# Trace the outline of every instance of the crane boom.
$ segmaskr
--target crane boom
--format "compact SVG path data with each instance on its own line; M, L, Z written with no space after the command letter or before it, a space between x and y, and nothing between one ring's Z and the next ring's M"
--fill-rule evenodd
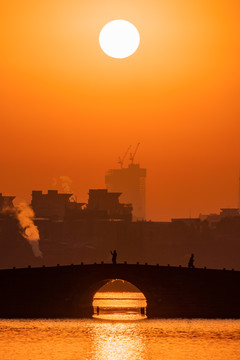
M120 156L118 162L120 165L122 169L123 167L123 163L131 147L131 144L127 149L125 153L122 158Z
M132 164L133 164L135 156L139 147L140 143L138 143L135 149L134 153L130 153L130 159Z

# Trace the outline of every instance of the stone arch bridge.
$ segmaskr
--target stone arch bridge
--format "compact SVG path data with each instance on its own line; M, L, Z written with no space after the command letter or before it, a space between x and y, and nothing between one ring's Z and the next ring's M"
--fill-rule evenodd
M135 285L145 296L147 300L147 317L152 318L240 318L240 271L204 269L190 269L181 267L121 264L114 265L110 264L95 264L91 265L76 265L49 267L0 270L0 287L1 291L0 302L0 318L74 318L91 317L93 313L92 302L94 294L111 279L123 279Z

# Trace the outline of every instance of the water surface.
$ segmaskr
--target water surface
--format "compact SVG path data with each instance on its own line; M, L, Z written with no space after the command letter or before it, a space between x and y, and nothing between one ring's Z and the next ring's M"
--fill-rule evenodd
M97 292L95 295L93 300L94 318L100 319L121 320L140 320L146 318L145 316L147 303L145 296L140 292ZM141 309L144 311L141 314ZM98 313L96 312L98 307Z
M240 320L153 320L129 321L108 321L91 319L89 320L0 320L0 360L116 360L186 360L191 359L204 360L208 359L215 360L240 360Z
M141 314L141 308L146 307L147 303L142 293L125 292L121 293L99 292L94 295L93 306L96 312L97 306L99 314L93 319L77 320L0 320L0 360L141 360L204 360L208 359L215 360L240 360L240 320L150 320Z

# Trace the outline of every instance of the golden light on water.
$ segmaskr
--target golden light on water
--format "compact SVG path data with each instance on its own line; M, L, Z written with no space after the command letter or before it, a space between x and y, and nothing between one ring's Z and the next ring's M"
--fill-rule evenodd
M54 359L61 360L179 360L204 360L208 359L215 360L240 360L239 340L240 336L240 320L211 320L157 319L153 320L124 322L97 321L93 319L58 319L52 320L42 319L18 319L6 320L0 319L0 360L50 360Z
M128 285L132 286L132 290L136 289L136 291L109 291L111 288L111 284L107 287L108 291L104 290L104 287L94 295L93 304L94 313L93 317L97 319L114 320L141 320L146 318L146 312L147 302L145 296L136 288L130 284L122 281L122 290L124 289L124 283L127 290L129 290ZM112 282L113 286L117 284L119 285L119 280ZM121 279L120 282L121 285Z
M108 322L108 323L101 322L100 326L95 326L91 333L94 337L93 359L100 360L128 360L126 359L136 360L145 359L146 346L145 345L142 337L139 332L139 329L137 323L130 324L117 322L113 324ZM106 332L108 333L108 337L102 336Z

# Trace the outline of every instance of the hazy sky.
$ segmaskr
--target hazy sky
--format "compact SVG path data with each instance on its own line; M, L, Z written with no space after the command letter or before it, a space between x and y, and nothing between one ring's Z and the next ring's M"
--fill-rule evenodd
M117 0L37 0L9 0L1 3L0 20L1 55L0 60L1 77L0 100L1 136L1 164L0 193L17 195L17 200L30 199L31 190L54 188L54 178L64 175L71 177L73 190L78 196L79 201L86 201L88 189L104 187L104 178L107 168L118 167L117 161L130 144L141 143L136 159L142 166L147 168L147 218L165 220L174 217L182 217L201 213L218 211L220 207L236 207L237 203L240 160L240 70L240 0ZM119 60L108 57L101 49L98 42L99 32L106 23L115 19L124 19L133 23L140 33L141 41L138 51L129 58Z

